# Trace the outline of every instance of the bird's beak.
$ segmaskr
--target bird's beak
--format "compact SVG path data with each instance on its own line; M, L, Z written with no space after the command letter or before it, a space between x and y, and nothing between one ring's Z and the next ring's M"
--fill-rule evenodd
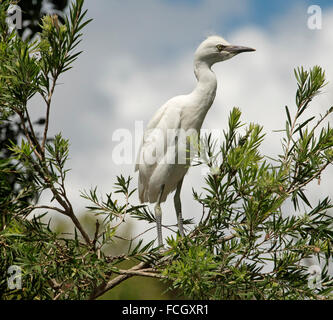
M257 51L254 49L249 47L239 46L237 46L231 45L227 47L223 50L228 52L231 53L237 54L239 53L246 52Z

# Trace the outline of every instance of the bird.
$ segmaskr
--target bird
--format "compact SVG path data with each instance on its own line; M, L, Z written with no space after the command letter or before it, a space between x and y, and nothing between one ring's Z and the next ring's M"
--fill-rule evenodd
M144 132L142 142L136 159L135 170L139 172L138 179L138 187L139 199L141 203L156 203L154 209L157 231L158 246L163 248L162 225L162 214L161 203L165 202L169 194L175 190L174 205L176 213L179 235L183 237L184 233L180 194L184 178L194 153L188 150L191 139L184 138L184 132L190 132L198 134L208 111L212 105L216 95L217 87L217 78L211 67L216 63L225 61L241 53L255 51L255 49L243 46L233 45L220 36L214 35L206 38L197 48L194 55L194 73L198 83L190 94L174 96L159 108L149 122Z

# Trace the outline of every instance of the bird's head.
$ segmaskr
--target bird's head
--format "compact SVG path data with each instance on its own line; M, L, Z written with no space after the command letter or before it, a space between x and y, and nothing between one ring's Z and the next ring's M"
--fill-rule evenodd
M255 51L255 49L247 47L241 46L232 45L226 41L226 40L219 36L210 36L200 44L195 53L195 60L205 62L211 66L215 63L227 60L231 58L240 53L245 52Z

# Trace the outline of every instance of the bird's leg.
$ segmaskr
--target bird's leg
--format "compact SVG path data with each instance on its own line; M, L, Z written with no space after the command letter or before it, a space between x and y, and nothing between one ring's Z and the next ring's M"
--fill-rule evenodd
M157 227L158 242L158 246L161 247L163 246L162 231L162 212L160 204L161 200L165 185L162 185L155 207L155 215Z
M177 217L178 227L181 238L182 237L184 236L183 223L182 213L181 206L180 194L183 181L183 177L179 183L178 183L176 191L174 198L174 204Z

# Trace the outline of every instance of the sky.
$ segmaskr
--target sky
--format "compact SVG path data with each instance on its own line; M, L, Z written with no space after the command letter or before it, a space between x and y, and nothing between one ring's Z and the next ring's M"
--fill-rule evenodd
M135 150L134 146L129 164L117 164L114 160L114 151L119 143L114 135L117 130L129 130L133 135L133 141L140 136L135 131L136 122L146 124L160 106L174 96L191 92L197 83L193 71L193 54L199 44L209 35L218 34L233 44L255 47L257 52L243 54L212 67L218 78L218 87L215 101L204 122L203 129L226 129L228 113L235 105L241 109L243 122L254 122L263 125L267 137L261 148L264 154L275 155L281 152L280 135L272 131L284 128L285 120L284 106L288 105L293 111L296 86L292 70L298 66L310 67L319 64L326 70L327 77L331 82L320 97L315 100L310 113L322 113L333 104L332 80L333 76L333 1L324 0L314 2L305 0L287 1L236 0L232 1L216 0L101 0L91 1L87 0L85 5L88 10L88 17L95 20L85 28L81 48L84 52L75 64L74 68L62 77L56 91L51 117L50 135L60 132L70 140L70 159L67 166L72 169L67 179L68 194L77 212L82 212L88 203L80 197L80 191L97 186L101 195L112 191L117 175L133 176L132 188L136 187L138 174L134 172ZM192 187L200 193L204 184L204 177L201 167L191 168L184 181L182 192L183 218L200 218L202 208L192 198ZM320 186L316 184L311 186L311 197L315 200L324 194L333 197L332 184L332 168L322 178ZM322 29L311 29L308 25L310 4L320 6L322 13ZM173 224L177 221L173 208L173 194L162 207L164 224ZM35 118L39 118L44 106L38 101L34 101L31 109ZM51 197L46 192L40 201L48 202ZM131 203L138 204L138 197L135 193ZM147 235L147 239L155 238L155 231ZM140 224L139 230L147 226Z

